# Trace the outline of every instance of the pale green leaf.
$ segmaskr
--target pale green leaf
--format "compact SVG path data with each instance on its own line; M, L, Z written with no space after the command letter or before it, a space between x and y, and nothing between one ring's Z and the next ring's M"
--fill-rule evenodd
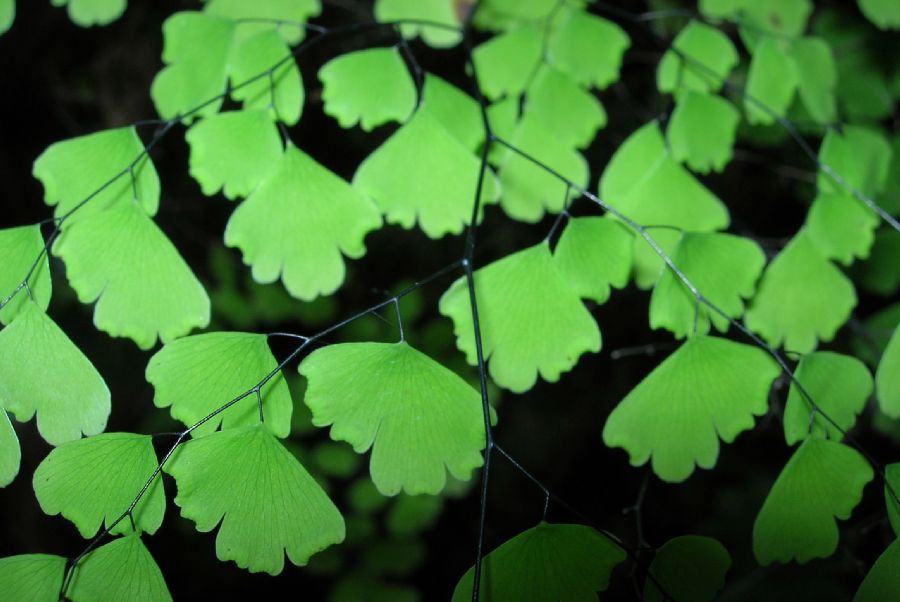
M41 554L28 554L8 557L0 559L0 597L7 600L13 600L25 602L58 602L67 560L60 556Z
M21 288L0 311L0 323L8 324L19 314L30 299L45 312L49 304L52 289L48 258L46 254L40 257L44 247L44 241L39 224L0 230L0 255L3 267L0 271L0 304L4 301L23 283L31 268L35 266L34 272L30 276L27 287Z
M859 9L866 17L880 29L884 30L893 29L900 29L900 5L893 0L858 0ZM900 581L898 581L897 590L900 591Z
M238 21L234 36L239 40L251 37L262 31L273 30L277 31L286 43L293 45L304 39L305 30L303 26L309 18L317 16L321 13L320 0L255 0L251 3L244 0L207 0L204 10L205 13L224 17Z
M727 100L719 96L688 91L680 95L666 131L666 135L673 159L685 163L693 170L705 174L711 170L722 171L731 158L740 115L736 108Z
M836 550L839 536L836 519L847 520L862 497L863 488L874 477L872 469L859 452L838 442L820 438L807 438L796 450L773 485L755 521L753 529L753 548L756 559L762 566L776 562L785 563L794 560L802 564L814 558L828 557Z
M814 412L810 404L799 390L796 383L792 382L783 415L783 423L786 442L791 445L811 436L823 437L839 441L844 437L838 428L848 431L855 423L873 389L872 377L867 367L855 357L826 351L820 351L804 355L793 375L821 411L832 420L826 419L822 413Z
M281 278L288 292L295 297L306 301L332 293L343 283L345 272L343 255L354 259L365 255L364 237L382 224L381 217L372 202L338 176L290 143L282 157L269 176L233 213L227 224L224 238L227 246L241 248L244 263L252 266L253 279L261 283L269 283Z
M739 58L736 50L730 39L717 28L692 20L678 35L672 43L672 48L665 53L659 64L656 76L658 89L662 92L680 94L681 91L714 92L720 90L731 71L738 64Z
M496 160L502 192L500 204L509 216L521 221L536 223L542 218L545 210L552 213L561 211L570 197L578 196L577 192L559 178L541 166L513 151L504 148ZM539 161L581 188L587 187L589 174L587 162L581 154L561 141L556 133L546 128L536 113L526 113L516 126L509 140L510 144Z
M299 121L304 101L304 90L300 72L287 44L275 31L263 31L235 45L232 50L229 65L232 85L231 94L234 99L243 103L243 108L267 110L275 118L289 125L294 125ZM279 67L267 74L275 65Z
M28 303L10 325L0 331L0 406L14 415L18 421L28 421L37 413L37 426L42 437L54 446L79 438L81 434L94 435L104 430L110 410L110 394L103 379L91 363L54 322L35 303Z
M624 53L630 45L630 39L623 29L613 22L574 8L566 8L563 12L549 37L547 44L547 61L581 85L603 89L619 79L619 73Z
M485 137L480 109L476 100L464 92L440 78L430 73L426 73L422 94L422 102L427 105L430 113L435 118L470 151L475 152Z
M394 47L362 49L341 55L326 63L318 72L318 76L323 85L322 94L325 113L335 118L342 128L349 128L359 123L363 131L369 131L380 125L394 121L402 123L408 119L416 105L416 87L398 48Z
M885 485L884 490L885 502L888 518L895 535L900 535L900 504L891 493L891 489L893 489L893 494L900 494L900 462L885 466Z
M602 104L596 97L576 84L571 78L550 66L542 65L527 91L526 115L532 115L565 146L583 148L592 142L597 131L606 125L607 116Z
M0 487L5 487L13 481L19 472L21 457L21 449L17 435L6 411L0 409Z
M861 584L854 597L852 602L883 602L889 600L900 599L900 539L894 539L887 548L876 561Z
M70 225L57 240L52 251L65 262L68 281L82 303L97 302L94 313L94 325L112 336L130 337L141 349L148 349L155 344L157 335L164 343L188 333L193 327L204 327L209 323L210 305L206 292L171 242L149 217L136 206L130 203L121 205Z
M725 576L731 565L730 555L723 545L715 539L693 535L674 537L658 549L648 570L665 589L670 598L665 597L650 578L645 581L643 600L647 602L661 602L667 599L673 599L682 602L711 602L725 584Z
M269 348L266 335L240 332L212 332L182 338L168 343L151 358L146 369L146 378L155 388L154 404L161 408L169 407L172 416L187 426L191 426L225 404L256 386L258 382L276 369L278 364ZM288 386L279 372L260 389L260 396L266 428L278 437L286 437L290 431L290 423L293 404ZM191 433L196 437L208 435L220 427L224 429L257 424L260 419L257 395L253 393L200 426Z
M886 138L880 133L867 127L847 125L840 131L831 128L826 134L819 151L819 161L827 165L845 181L846 185L867 195L872 195L883 190L888 178L892 149ZM845 186L836 182L821 169L817 178L818 190L838 194L850 194Z
M52 6L67 6L67 11L70 18L74 23L82 27L89 27L95 25L105 25L118 19L125 11L127 4L127 0L51 0Z
M791 47L791 54L797 69L799 95L807 111L814 120L823 123L833 123L837 119L835 90L837 82L837 70L831 48L825 40L815 37L804 37L794 41Z
M374 200L386 216L387 221L409 229L418 221L421 228L430 238L438 238L448 233L459 234L470 220L477 186L480 166L480 160L445 128L423 103L408 121L360 164L353 178L354 187ZM486 171L481 193L482 205L497 202L499 186L493 173Z
M489 100L495 100L503 96L514 96L523 92L541 61L543 30L536 26L526 26L498 35L479 45L473 50L473 59L480 87Z
M820 192L810 208L806 222L806 231L810 240L824 257L839 261L845 265L852 264L855 258L867 258L875 238L875 230L879 223L879 219L873 211L847 193L838 193Z
M0 0L0 35L9 30L12 25L15 18L16 10L15 0Z
M606 536L587 526L572 524L550 524L542 522L536 526L521 533L502 544L484 558L480 588L481 597L488 601L514 600L518 602L543 602L551 600L564 600L568 602L585 602L597 600L597 592L608 588L612 570L626 558L625 551ZM458 582L452 598L453 602L471 601L474 581L474 568L470 568Z
M880 408L884 413L893 418L900 418L900 327L895 327L894 332L883 353L876 374L876 393Z
M461 39L460 32L452 30L461 26L460 17L456 10L457 5L451 0L376 0L374 10L375 17L380 22L403 21L420 21L419 23L413 22L402 23L399 28L403 36L409 39L420 35L424 42L430 46L437 48L443 48L455 46ZM443 25L430 25L425 22Z
M758 245L749 239L722 233L685 233L670 257L699 293L730 318L737 319L744 313L744 300L753 296L756 283L765 265L765 255ZM655 328L666 328L680 339L693 333L706 334L712 325L721 332L726 332L731 324L727 318L699 301L675 273L667 267L654 287L650 303L650 327Z
M114 534L126 534L132 532L132 524L139 530L154 534L161 525L165 510L165 493L161 478L155 479L132 512L131 518L126 517L113 527L113 523L125 512L157 467L158 462L151 436L127 433L105 433L65 443L50 452L34 472L33 487L42 510L49 515L61 514L75 525L83 538L92 538L103 525Z
M210 196L222 191L225 197L232 200L238 197L247 197L265 179L282 154L281 142L277 129L271 119L262 111L253 110L220 113L206 118L190 127L185 137L190 147L190 173L200 184L203 194Z
M631 271L633 249L632 234L621 223L608 219L592 217L571 218L563 231L554 250L554 261L560 273L568 282L571 288L582 298L588 298L602 304L610 297L610 287L621 288L627 285Z
M207 532L219 527L216 543L216 555L221 560L233 560L242 568L277 575L283 570L285 550L292 564L305 565L311 555L343 540L345 535L344 521L340 513L321 488L296 459L263 426L247 426L218 432L184 443L164 469L177 480L178 494L174 501L181 509L181 515L195 522L198 531Z
M720 338L699 335L690 338L640 382L611 413L603 430L603 442L610 447L621 447L629 453L631 465L641 466L651 459L653 470L660 479L669 482L681 482L688 478L697 466L709 470L715 465L719 452L719 439L731 444L738 434L754 427L754 416L764 415L768 407L768 391L781 369L762 349Z
M866 291L885 296L892 295L900 286L900 271L897 267L900 263L900 232L889 227L885 227L876 232L869 256L865 261L856 265L855 279Z
M799 78L795 61L775 38L765 37L756 45L749 70L744 105L749 124L769 125L776 122L776 117L784 117L799 84Z
M473 470L483 463L481 452L485 445L484 421L479 393L456 374L404 342L394 343L352 343L331 345L315 351L301 363L298 371L309 380L304 401L312 412L314 425L321 427L331 426L330 435L333 440L348 441L358 454L372 449L370 468L373 481L383 495L394 495L403 490L410 494L436 494L444 488L447 470L457 479L468 480Z
M159 178L152 162L147 156L137 160L144 152L144 146L133 127L102 131L52 144L35 160L32 173L44 186L46 204L56 206L55 214L58 218L79 207L66 222L67 226L103 209L132 203L136 200L147 214L154 215L157 211L160 193ZM116 180L100 189L116 176Z
M163 576L157 564L145 546L139 534L132 534L114 540L90 552L80 563L76 569L68 591L68 598L75 602L100 602L126 600L139 600L149 602L168 602L172 600Z
M559 5L558 0L532 0L525 2L518 0L487 0L479 7L479 11L483 8L502 14L508 18L517 20L528 21L536 21L544 19L550 15L554 8Z
M549 382L556 382L562 373L572 369L584 352L599 352L601 345L601 335L596 323L581 301L577 293L558 270L546 242L509 255L476 271L474 280L484 356L489 362L490 375L497 384L517 393L526 391L534 385L538 376ZM457 347L465 353L469 364L476 365L477 361L471 310L466 280L460 277L440 298L440 312L453 320Z

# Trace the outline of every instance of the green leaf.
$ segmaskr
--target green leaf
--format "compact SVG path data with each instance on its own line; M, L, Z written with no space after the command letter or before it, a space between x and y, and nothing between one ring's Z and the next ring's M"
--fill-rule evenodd
M793 374L821 411L834 421L842 430L847 431L855 424L857 415L861 413L873 388L872 378L867 367L855 357L826 351L805 354ZM838 441L844 437L840 430L820 413L813 413L811 406L799 390L796 384L792 382L784 411L783 421L785 438L789 446L809 437L826 437Z
M345 479L352 477L356 472L360 464L359 456L355 454L351 447L343 443L324 441L316 446L311 454L311 458L317 469L325 475Z
M210 303L205 290L167 237L143 211L131 203L123 204L70 225L57 240L52 251L65 262L68 280L82 304L95 302L94 325L112 336L130 337L141 349L148 349L155 344L157 335L164 343L188 333L193 327L204 327L209 323Z
M396 537L406 537L418 534L433 527L439 519L444 506L444 500L441 496L421 495L409 495L401 494L395 500L386 516L386 526L389 533Z
M883 135L866 127L849 125L842 128L841 134L835 129L829 129L824 138L819 151L819 161L827 165L843 179L847 185L867 195L872 195L883 190L887 181L892 152L891 146ZM817 181L819 190L836 194L849 194L848 190L820 169Z
M60 556L41 554L28 554L8 557L0 559L0 595L9 600L18 600L32 602L58 602L67 560Z
M895 539L876 561L861 584L854 597L852 602L881 602L900 598L900 539Z
M784 118L799 83L797 66L792 57L782 46L779 40L769 37L763 37L755 47L748 75L744 105L748 122L752 124L770 125L776 122L776 116Z
M752 297L755 291L755 285L765 265L765 255L756 243L748 239L733 235L718 233L685 233L670 257L701 295L731 318L738 319L744 312L744 299ZM650 327L655 328L667 328L679 339L694 333L706 334L712 325L721 332L726 332L731 324L728 319L699 301L675 273L667 268L661 275L654 288L650 303Z
M323 85L322 94L325 113L335 118L342 128L349 128L359 123L363 131L370 131L380 125L394 121L403 123L411 116L416 104L416 87L397 46L361 50L343 54L325 64L318 72L318 76Z
M132 534L114 540L90 552L77 567L69 589L68 597L74 602L102 600L139 600L151 602L164 602L172 600L163 576L157 564L143 543L139 534Z
M560 273L568 282L571 288L582 298L589 298L600 304L604 303L610 296L610 286L622 288L627 285L631 269L633 249L632 234L620 223L609 219L594 217L570 218L554 250L554 261Z
M884 351L876 373L876 394L879 402L879 406L884 413L893 418L900 418L900 327L895 327L894 332Z
M156 215L160 193L159 179L153 164L147 156L137 160L144 152L144 146L133 127L102 131L52 144L35 160L32 173L44 186L46 204L56 206L55 215L60 217L79 207L65 223L69 226L104 209L122 205L131 205L136 200L148 215ZM104 188L100 189L117 175L117 179Z
M900 263L900 233L892 228L886 227L877 231L867 260L856 265L855 279L866 291L885 296L893 295L900 286L900 272L897 268Z
M851 264L856 257L863 258L868 257L875 238L874 232L879 223L879 219L873 211L847 193L831 193L825 192L818 195L812 205L807 216L806 229L810 240L824 257L836 260L846 265Z
M805 230L801 229L770 263L763 274L757 294L745 315L745 324L774 347L784 345L785 349L799 353L806 353L816 348L817 340L830 341L840 327L848 318L857 301L855 290L851 282L817 250Z
M383 495L396 495L401 489L410 494L436 494L444 488L447 470L456 478L467 480L474 469L482 465L481 451L485 444L480 394L457 375L404 342L394 344L382 343L352 343L331 345L315 351L300 364L299 372L308 379L305 402L312 412L314 425L321 427L331 426L330 435L333 440L348 441L359 454L372 448L370 469L373 481Z
M813 5L811 0L744 0L740 5L741 12L739 16L740 34L748 48L755 54L759 48L761 41L770 40L782 43L787 39L798 36L805 30L808 19L813 11Z
M151 96L159 114L165 119L170 119L194 110L218 95L224 95L228 70L228 61L236 24L229 19L197 12L178 12L169 17L163 24L164 45L162 59L167 66L155 76L151 86ZM221 97L197 110L189 119L215 114L223 102Z
M731 17L744 6L747 0L698 0L698 9L700 13L709 19L727 18Z
M900 535L900 504L894 498L888 486L892 488L896 495L900 490L900 462L885 466L885 485L884 490L885 502L888 518L895 535Z
M278 364L269 348L266 335L240 332L213 332L186 337L168 343L151 358L146 370L146 378L155 388L154 404L159 408L170 407L172 416L187 426L191 426L231 400L255 387L259 381L276 369ZM266 428L279 438L289 435L293 403L289 389L281 373L277 373L260 390ZM208 435L220 427L224 429L257 424L260 419L256 394L250 395L200 426L191 433L196 437Z
M0 0L0 35L8 31L14 22L16 10L15 0Z
M542 218L545 210L555 213L562 210L570 197L578 196L577 192L555 175L528 159L504 147L496 159L502 192L500 203L507 214L517 220L534 223ZM589 174L587 162L581 154L561 142L555 132L548 130L535 113L526 113L513 131L509 143L542 163L582 188L587 187Z
M454 46L460 42L461 36L458 31L453 31L450 27L460 27L460 19L455 10L456 5L445 0L376 0L374 10L375 18L380 22L403 21L420 21L419 23L409 22L400 24L400 31L405 38L410 39L420 35L426 44L435 48L444 48ZM427 24L426 22L445 25L443 27Z
M900 215L900 134L891 137L890 142L892 151L891 154L891 161L888 171L888 176L883 191L876 199L880 206L892 215ZM900 76L896 79L900 83Z
M489 362L490 375L497 384L517 393L527 391L535 384L538 374L547 382L556 382L562 373L571 369L584 352L599 352L601 345L601 335L596 323L554 263L548 244L544 242L509 255L475 272L474 280L484 356ZM468 289L464 278L459 278L441 297L439 307L442 314L452 319L458 348L465 353L469 364L476 365L477 361Z
M825 40L815 37L804 37L794 41L791 47L791 55L795 63L798 80L798 89L800 97L807 111L815 121L828 124L836 122L837 116L835 90L837 82L837 69L831 49Z
M0 487L5 487L13 481L19 472L21 457L21 451L19 441L13 426L6 411L0 410Z
M354 187L374 200L386 216L387 221L409 229L418 221L421 228L430 238L438 238L448 233L459 234L470 220L479 175L480 161L429 112L423 103L408 121L360 164L353 179ZM499 194L497 180L489 170L485 175L482 191L482 205L496 202ZM403 178L397 178L397 166L403 166Z
M647 602L661 602L665 599L674 599L680 602L711 602L725 584L725 576L731 565L730 555L723 545L715 539L693 535L687 535L671 539L658 549L649 568L649 572L662 584L670 598L665 598L650 578L645 581L643 600Z
M233 48L229 63L232 86L231 94L234 99L243 103L243 108L266 110L275 118L289 125L294 125L299 121L304 101L304 90L300 72L288 46L278 33L273 30L261 32L237 44ZM280 65L270 75L259 77L276 65Z
M127 4L127 0L51 0L51 4L58 7L67 6L67 11L70 18L74 23L82 27L89 27L95 25L105 25L118 19L125 11Z
M893 29L900 29L900 6L892 0L858 0L859 9L866 17L880 29L884 30ZM897 586L899 592L900 590L900 581Z
M549 600L564 600L568 602L584 602L597 600L597 591L604 591L608 587L612 570L625 559L625 552L606 536L587 526L572 524L550 524L542 522L536 526L521 533L502 544L484 558L480 590L482 598L486 600L515 600L521 602L541 602ZM474 566L464 574L457 585L452 598L453 602L471 600L474 577Z
M558 4L555 0L531 0L527 3L520 0L487 0L479 7L479 11L483 8L503 14L505 17L516 20L529 21L536 21L547 18Z
M49 304L52 289L48 258L46 254L41 257L44 246L44 241L38 224L0 230L0 256L2 260L3 268L0 272L0 304L22 284L33 265L35 268L29 279L27 288L20 289L0 311L0 323L9 324L23 309L30 299L45 312Z
M164 469L177 480L178 494L174 501L181 509L181 515L195 522L198 531L209 532L219 525L216 546L217 557L222 561L233 560L242 568L277 575L283 570L285 550L292 564L305 565L311 555L344 539L345 531L343 517L321 488L296 459L266 429L259 426L247 426L213 433L208 436L191 440L179 448L177 454Z
M473 51L473 60L479 83L484 94L492 101L504 96L514 96L523 92L541 63L543 34L542 29L536 26L526 26L498 35L479 45Z
M630 39L623 29L614 23L602 18L574 8L564 9L547 42L547 61L582 86L593 86L602 90L618 79L623 55L630 45Z
M28 303L10 325L0 331L0 406L14 415L18 421L28 421L37 413L37 426L42 437L53 446L79 438L81 434L94 435L104 430L110 410L110 394L103 379L91 363L54 322L35 303Z
M317 16L321 13L320 0L259 0L249 3L244 0L207 0L204 10L205 13L224 17L237 21L250 20L237 23L236 37L241 40L251 37L262 31L277 31L286 43L293 45L304 39L305 30L303 26L309 18Z
M596 97L576 84L569 76L547 65L542 65L535 76L527 91L527 101L525 105L526 116L532 116L564 146L582 148L588 146L594 138L597 131L607 124L607 116L602 104Z
M679 94L683 91L708 92L716 92L720 90L731 71L740 62L737 52L729 37L716 28L693 20L678 34L672 44L672 48L665 53L659 64L656 76L657 86L660 92L665 92Z
M468 149L473 152L477 151L485 136L481 113L477 101L467 94L444 80L430 73L426 73L422 94L422 103L428 106L428 111L455 137Z
M609 447L621 447L628 452L632 466L641 466L651 459L653 470L661 480L681 483L693 473L695 465L708 470L715 465L719 451L719 439L731 444L738 434L754 426L754 416L764 415L768 407L768 391L781 369L762 349L720 338L700 335L690 338L640 382L611 413L603 430L603 441Z
M132 513L113 527L113 523L127 510L137 494L157 468L158 460L152 444L152 436L127 433L105 433L68 442L52 450L35 471L33 479L34 491L42 510L49 515L61 514L75 524L83 538L92 538L104 524L114 534L126 534L132 532L132 525L151 534L156 532L162 523L165 510L165 493L161 478L155 479Z
M205 195L210 196L222 190L225 197L232 200L238 197L247 197L267 176L282 154L281 142L276 126L263 111L252 110L229 112L213 115L191 126L187 132L186 139L190 147L190 173L196 179Z
M814 558L828 557L836 550L838 542L838 529L835 519L847 520L861 499L864 486L873 479L873 471L864 458L855 450L835 441L813 437L805 439L789 460L772 487L755 521L753 529L753 548L756 559L762 566L775 562L786 563L793 559L802 564Z
M307 301L332 293L343 283L345 272L343 256L358 258L365 254L364 237L381 225L381 217L374 205L357 190L292 144L289 144L282 157L269 176L233 213L225 229L225 245L241 248L244 263L252 266L253 279L261 283L272 283L280 277L289 293L294 297Z
M729 101L719 96L688 91L680 95L666 131L666 135L673 158L680 162L686 162L691 169L700 173L707 173L711 170L722 171L731 158L737 127L740 120L739 112Z

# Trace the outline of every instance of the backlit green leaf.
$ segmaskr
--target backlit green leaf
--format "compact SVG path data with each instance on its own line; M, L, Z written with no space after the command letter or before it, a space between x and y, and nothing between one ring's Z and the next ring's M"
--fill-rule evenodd
M791 55L796 65L799 95L811 117L821 123L834 123L837 117L835 91L837 80L837 71L831 48L823 39L815 37L805 37L794 41L791 48Z
M359 123L363 130L369 131L378 126L393 121L404 123L413 112L416 102L416 87L397 47L386 47L361 50L344 54L331 60L319 70L318 76L323 85L322 94L325 113L335 118L342 128L349 128Z
M0 35L9 30L12 25L15 18L16 9L15 0L0 0Z
M34 491L42 510L49 515L61 514L75 524L83 538L92 538L102 526L109 528L129 507L135 497L155 470L158 463L151 436L126 433L104 433L68 442L52 450L36 469L33 479ZM138 530L155 533L162 523L165 507L165 496L162 480L157 477L136 506L129 521L128 516L111 529L112 534L126 534L132 532L132 521Z
M888 518L895 535L900 535L900 502L896 501L888 486L892 487L894 495L900 493L900 462L885 466L885 485L884 490L885 502Z
M524 392L534 385L538 376L549 382L556 382L562 373L571 369L583 353L600 351L601 343L600 332L595 321L580 300L577 292L571 287L555 265L547 243L541 243L509 255L475 272L475 286L484 356L489 362L490 375L497 384L514 392ZM464 352L470 364L475 365L477 360L468 290L465 279L461 277L445 292L440 301L440 312L453 320L458 349Z
M31 602L58 602L67 560L60 556L41 554L27 554L8 557L0 559L0 596L9 600L19 600Z
M795 371L795 377L819 408L844 431L849 430L855 423L873 389L872 378L867 367L859 360L854 357L826 351L821 351L804 355ZM784 411L783 422L786 441L790 446L810 436L824 437L839 441L844 437L834 424L818 412L814 413L811 406L800 392L796 383L792 383Z
M158 208L160 185L157 172L147 156L134 163L144 151L144 146L133 127L106 130L52 144L35 160L32 173L44 186L46 204L56 205L55 214L58 218L85 202L66 222L67 226L103 209L119 205L132 204L136 199L147 214L154 215ZM119 174L118 178L103 189L98 190ZM125 173L133 163L130 173Z
M456 4L443 0L376 0L374 10L376 19L380 22L386 22L407 20L420 22L402 23L399 28L404 38L413 38L418 35L429 45L436 48L442 48L454 46L461 40L461 34L451 28L460 28L459 16L455 11ZM430 25L424 22L432 22L444 26Z
M858 0L859 9L869 20L878 26L881 30L894 29L900 29L900 5L890 0ZM897 591L900 592L900 582L898 580Z
M532 115L565 146L583 148L591 143L598 129L606 126L607 116L602 104L596 97L576 84L570 77L548 65L542 65L528 89L525 110L526 115Z
M68 597L74 602L105 600L139 600L151 602L166 602L172 600L163 576L157 564L143 543L139 534L132 534L114 540L90 552L77 567L69 589Z
M81 434L94 435L104 430L110 410L110 394L103 379L91 363L54 322L35 303L27 303L10 325L0 331L0 407L13 414L18 421L28 421L37 413L37 426L42 437L54 446L79 438Z
M219 526L216 542L217 557L221 560L233 560L242 568L277 575L283 570L285 550L292 564L305 565L311 555L344 539L345 529L341 514L320 487L297 460L263 426L247 426L218 432L184 443L164 469L177 480L178 494L174 501L181 509L181 515L195 522L198 531L207 532Z
M863 258L868 256L875 237L874 232L879 223L879 219L873 211L847 193L831 193L825 192L818 195L812 205L807 216L806 229L810 240L824 257L836 260L846 265L851 264L856 257Z
M70 18L74 23L82 27L89 27L95 25L105 25L118 19L125 11L127 4L127 0L51 0L52 6L67 6L67 11Z
M477 101L466 93L431 73L426 73L422 94L423 103L428 106L428 111L455 137L470 151L475 152L485 137L481 113Z
M168 343L151 358L146 369L146 378L155 388L154 404L161 408L169 407L173 417L190 426L233 399L255 387L259 381L276 369L277 363L270 350L265 335L239 332L212 332L182 338ZM289 435L292 409L291 394L282 375L278 373L260 389L265 427L279 438ZM220 427L224 429L257 424L260 420L257 395L252 394L195 429L192 434L196 437L208 435Z
M831 129L826 133L819 151L819 160L841 176L847 185L868 195L872 195L883 190L887 180L892 152L890 145L884 136L873 130L865 127L848 125L842 128L841 134L835 129ZM820 190L837 194L849 194L843 185L837 183L827 174L820 170L817 181Z
M373 481L383 495L394 495L403 490L410 494L436 494L444 488L447 470L456 478L467 480L473 470L482 465L481 451L485 444L481 398L477 391L457 375L404 342L396 343L352 343L331 345L315 351L301 363L298 371L308 379L305 401L312 411L314 424L321 427L330 426L331 439L346 441L360 454L372 448L370 469Z
M204 10L207 14L225 17L239 22L236 28L236 38L241 39L252 37L261 31L276 30L287 43L294 45L303 39L305 31L303 24L311 17L318 16L321 11L320 0L255 0L251 3L241 0L207 0Z
M448 233L458 234L470 220L478 180L480 161L429 112L427 106L423 104L410 119L360 164L353 179L354 187L374 200L386 216L386 220L408 229L418 222L423 231L431 238L438 238ZM489 170L485 175L482 191L482 204L496 202L499 192L495 177ZM398 166L402 166L402 177L397 177Z
M603 442L610 447L621 447L629 453L631 465L640 466L652 459L653 470L661 480L681 483L693 473L695 465L708 470L716 464L719 451L719 439L731 444L738 434L754 426L754 417L764 414L768 407L768 390L781 370L762 349L720 338L700 335L690 338L640 382L611 413L603 430Z
M154 345L158 336L164 343L186 334L193 328L207 326L210 314L209 299L203 287L166 236L146 214L133 204L123 203L113 208L77 222L66 229L53 247L53 252L65 261L68 280L82 304L95 302L94 325L112 336L130 337L141 349L148 349Z
M671 539L658 549L648 570L665 589L670 598L665 598L651 578L645 581L643 600L647 602L661 602L666 599L674 599L680 602L711 602L725 584L725 576L731 565L731 558L724 546L715 539L693 535L687 535Z
M755 291L755 285L765 265L765 255L758 245L749 239L723 233L685 233L670 257L701 295L731 318L740 318L744 311L744 299L752 297ZM675 273L667 267L654 288L650 304L650 324L652 328L667 328L680 339L693 333L706 334L712 325L721 332L726 332L731 324L728 319L699 301Z
M551 64L581 85L603 89L619 79L619 73L624 53L630 45L630 39L622 28L610 21L574 8L564 8L558 22L551 33L547 45L547 59Z
M733 105L722 97L689 91L680 96L666 131L666 135L673 159L685 163L696 172L707 173L711 170L722 171L731 158L737 127L740 120L740 115Z
M17 435L6 411L0 409L0 487L4 487L11 483L15 478L19 471L21 458L21 451Z
M559 271L579 297L592 299L598 303L604 303L610 296L610 287L623 288L628 282L632 264L633 242L631 233L621 223L608 219L594 217L570 218L554 250L554 261Z
M678 35L672 44L672 48L664 54L657 71L657 86L660 91L679 94L681 91L716 92L721 89L723 82L738 63L738 54L731 40L717 28L706 25L698 21L691 21Z
M21 312L23 307L31 300L45 312L49 304L52 289L48 259L46 254L38 260L44 246L39 224L0 230L0 255L3 267L0 271L0 303L6 300L22 283L37 259L36 266L28 281L28 286L19 290L0 311L0 323L8 324Z
M755 521L753 529L753 549L757 560L762 566L775 562L786 563L792 560L803 563L815 558L829 557L837 549L838 531L836 519L847 520L861 499L864 486L874 477L871 467L857 451L838 442L814 437L806 439L794 453L773 485Z
M488 0L483 3L483 7L501 13L510 18L520 20L530 20L535 21L548 17L553 10L559 3L555 0L533 0L526 2L519 0Z
M886 296L893 294L900 286L900 272L897 268L900 263L900 232L889 227L885 227L875 233L875 239L868 257L866 261L856 264L855 279L866 291Z
M876 561L861 584L854 597L852 602L880 602L900 598L900 539L895 539Z
M884 413L893 418L900 418L900 326L894 332L888 344L884 351L876 373L876 394L879 402L879 406Z
M186 134L186 139L190 146L190 173L198 181L204 194L210 196L222 190L225 197L232 200L238 197L246 197L263 181L282 154L281 141L275 124L264 112L253 110L220 113L209 117L193 125Z
M290 143L282 157L269 176L232 214L225 231L225 245L241 248L244 263L252 266L253 279L261 283L269 283L281 278L291 296L307 301L332 293L343 283L345 272L343 256L358 258L365 254L364 239L367 233L381 226L381 217L375 206L356 189Z
M840 327L848 318L857 301L854 287L844 274L821 255L805 231L801 230L768 265L759 284L758 292L745 316L745 323L752 330L758 333L771 345L777 347L782 345L790 351L801 353L812 351L819 341L830 341Z
M597 593L608 587L612 570L625 559L625 552L607 537L587 526L571 524L550 524L542 522L536 526L521 533L502 544L485 557L481 577L480 594L484 600L515 600L521 602L541 602L549 600L565 600L569 602L586 602L597 600ZM474 568L470 568L462 577L457 585L452 598L453 602L471 600L474 581Z
M232 90L231 94L234 99L243 103L243 108L266 110L275 118L289 125L295 125L301 116L304 100L304 91L300 72L288 46L276 31L263 31L234 46L229 61ZM260 76L276 65L280 65L269 75Z
M749 70L744 105L749 123L766 125L776 123L776 116L784 118L799 83L796 63L782 46L779 40L765 36L756 46Z
M526 26L501 34L492 38L476 47L473 52L473 58L479 82L485 95L491 100L495 100L505 95L513 96L523 92L541 61L543 30L536 26Z
M807 21L813 10L812 0L744 0L741 4L741 12L739 16L740 32L743 41L754 54L759 50L760 41L772 40L782 44L785 39L798 36L803 33L806 28Z

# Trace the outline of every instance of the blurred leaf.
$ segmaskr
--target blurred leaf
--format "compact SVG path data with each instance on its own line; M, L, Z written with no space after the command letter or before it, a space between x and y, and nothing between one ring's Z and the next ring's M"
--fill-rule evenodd
M839 261L845 265L851 264L856 257L863 258L868 257L875 237L874 232L880 221L873 211L851 196L846 193L826 193L818 194L807 215L806 230L810 240L824 257Z
M67 11L70 18L74 23L82 27L89 27L95 25L106 25L118 19L125 11L127 4L127 0L51 0L51 4L58 7L67 6Z
M666 131L666 135L673 159L686 164L694 171L705 174L711 170L722 171L731 158L740 115L733 105L722 97L688 91L680 95Z
M13 481L19 472L21 457L21 449L17 435L6 411L0 409L0 487L5 487Z
M731 565L731 558L724 546L715 539L693 535L687 535L671 539L658 549L648 570L663 586L670 598L664 596L650 578L645 581L643 600L647 602L660 602L665 599L674 599L680 602L711 602L725 584L725 576Z
M672 48L665 53L660 61L656 76L658 91L679 94L686 91L707 92L716 92L721 89L730 72L740 62L737 52L729 37L716 28L697 21L691 21L677 36L672 43Z
M900 327L896 327L893 334L884 351L876 373L876 392L880 408L884 413L893 418L900 418Z
M794 41L791 47L791 56L796 66L798 92L803 103L812 118L819 123L830 124L837 120L835 88L837 83L837 70L831 48L825 40L815 37L804 37Z
M460 33L449 28L461 26L459 16L454 10L457 4L444 0L375 0L374 15L379 22L403 21L414 21L400 24L400 31L405 38L413 38L420 35L425 43L435 48L443 48L455 46L461 39ZM427 24L424 22L440 23L446 27L441 27Z
M527 90L527 100L525 106L525 113L532 116L565 147L583 148L589 145L595 137L597 131L607 124L607 116L602 104L596 97L576 84L569 76L545 64L541 66ZM539 149L536 155L539 159L543 152Z
M858 0L859 9L866 17L880 29L884 30L893 29L900 29L900 6L892 0ZM895 587L895 591L900 595L900 580Z
M776 38L764 37L755 47L748 75L744 105L749 124L771 124L776 122L778 118L784 118L800 81L798 76L796 63Z
M546 54L548 62L583 86L592 86L602 90L619 79L619 74L623 55L630 45L630 39L624 30L613 22L572 7L563 8L558 22L553 29L548 40Z
M277 31L286 43L293 45L304 39L305 29L303 25L308 19L319 15L321 11L320 0L255 0L251 3L241 0L206 0L204 13L226 17L238 22L236 28L236 37L241 40L251 37L262 31Z
M514 96L523 92L541 62L543 33L541 28L534 26L525 26L518 29L498 35L479 45L473 50L473 59L478 78L478 82L487 98L493 101L505 96Z

